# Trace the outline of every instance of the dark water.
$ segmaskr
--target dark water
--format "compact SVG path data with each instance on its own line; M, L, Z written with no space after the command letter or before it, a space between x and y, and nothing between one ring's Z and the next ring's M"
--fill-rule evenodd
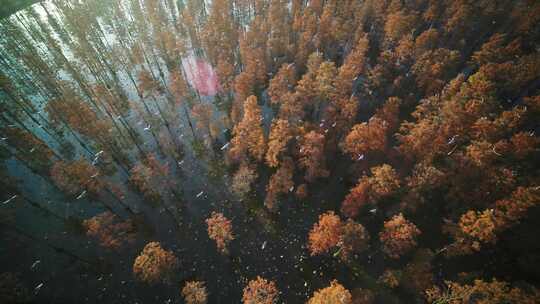
M310 257L306 247L308 233L322 211L337 208L348 185L340 178L331 176L328 181L315 184L309 200L299 201L291 194L281 201L279 211L273 215L263 207L264 191L270 173L260 169L260 177L253 195L242 202L235 198L228 189L230 182L229 173L223 170L217 178L208 176L211 154L195 156L189 144L185 144L184 162L176 169L172 164L170 176L179 181L177 186L182 189L182 202L176 202L165 196L168 206L180 209L180 227L160 206L152 207L142 201L139 195L131 191L127 193L127 201L140 212L139 231L136 243L117 252L105 249L79 232L71 230L59 220L39 214L31 207L16 208L16 221L25 231L41 238L42 242L31 240L10 242L2 257L2 265L7 265L5 271L20 272L22 279L32 291L35 303L87 303L99 301L105 303L181 303L180 291L184 281L196 279L205 281L209 294L209 303L236 303L240 301L243 289L249 280L261 276L275 281L280 292L280 301L287 303L302 303L316 290L327 286L331 280L337 279L346 286L372 286L375 279L383 270L383 260L380 252L372 250L355 258L348 266L331 256L321 257ZM64 196L51 187L50 182L34 174L20 164L12 162L9 170L22 179L22 186L34 199L47 202L47 207L58 213L85 219L100 212L99 205L86 200L66 202ZM132 272L133 261L146 243L152 241L159 241L165 249L173 251L180 261L180 265L171 284L160 284L153 286L135 281ZM229 256L219 254L213 240L208 239L205 221L212 211L219 211L232 220L235 239L231 243ZM84 258L88 264L54 251L47 244L58 246ZM376 214L361 219L367 225L378 222ZM342 160L334 172L347 170L348 163ZM204 195L196 197L202 190Z

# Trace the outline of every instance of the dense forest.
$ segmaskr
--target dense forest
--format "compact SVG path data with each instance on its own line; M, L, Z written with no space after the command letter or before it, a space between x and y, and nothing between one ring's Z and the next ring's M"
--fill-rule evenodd
M540 227L540 67L540 1L526 0L46 0L21 9L13 0L2 10L0 32L0 303L129 303L362 304L387 303L477 304L540 303Z

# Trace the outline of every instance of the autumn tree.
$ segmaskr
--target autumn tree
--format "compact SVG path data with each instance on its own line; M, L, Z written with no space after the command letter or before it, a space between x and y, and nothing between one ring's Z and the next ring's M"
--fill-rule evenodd
M262 117L261 110L257 103L257 99L255 96L251 96L246 99L244 106L244 115L241 121L233 128L233 138L231 141L231 148L228 155L235 161L239 161L248 155L259 161L262 160L266 151L266 145L264 133L262 127Z
M364 70L366 61L366 57L369 46L369 40L366 34L360 34L355 46L345 59L344 63L339 67L337 77L335 80L336 93L339 97L337 98L348 98L353 92L353 85L355 80Z
M257 172L255 167L251 165L246 162L242 162L238 169L235 173L233 177L232 185L232 189L235 194L242 199L246 197L251 190L252 185L256 180L258 176Z
M350 292L342 285L337 282L337 280L335 280L330 283L330 286L327 287L314 292L313 296L308 300L307 304L352 304L352 296Z
M350 261L352 255L360 253L368 248L370 237L364 226L350 219L344 222L336 215L331 210L319 216L319 220L311 229L308 236L308 247L311 255L315 255L327 253L331 250L337 249L335 255L339 255L340 259L345 262Z
M48 102L45 109L50 116L51 124L58 125L67 124L76 131L85 136L96 141L112 151L115 151L114 140L110 131L113 127L110 121L97 115L93 109L77 95L73 92L69 90L65 99L55 99Z
M391 166L387 164L383 164L383 165L375 167L371 169L372 176L369 178L370 188L372 195L375 199L390 195L400 188L400 181L395 170Z
M538 290L534 289L529 293L517 287L512 287L509 283L492 278L491 282L477 279L471 284L461 284L450 281L445 281L445 291L439 287L435 286L425 291L429 303L439 303L462 304L474 302L479 304L498 303L518 303L531 304L536 303L540 294Z
M204 282L200 281L188 281L182 289L181 293L185 300L186 304L206 304L208 296L206 288Z
M30 169L35 170L46 175L55 157L55 153L47 146L46 142L26 130L15 127L8 127L0 128L0 133L8 144L16 149L16 157L20 159L30 167Z
M249 281L247 286L244 288L242 300L244 304L273 304L277 303L279 292L276 286L275 282L267 280L259 276L255 279Z
M379 282L390 288L395 288L399 287L402 281L402 271L398 270L391 269L387 269L379 276L378 281Z
M342 141L343 137L348 133L356 121L358 113L359 103L356 97L351 95L349 98L341 98L337 99L335 98L331 99L330 104L325 109L323 118L327 126L330 126L324 131L329 135L325 135L328 139L328 143L329 147L333 147L338 146L338 143Z
M282 62L286 60L292 48L290 40L291 31L290 27L290 23L288 19L288 1L282 0L269 0L269 6L267 10L268 26L268 35L267 46L269 57L276 61L280 61Z
M316 178L329 176L329 172L326 168L325 152L324 147L325 136L314 131L310 131L301 138L300 145L300 160L299 158L300 167L306 170L305 175L305 179L309 182L313 182Z
M161 196L158 189L162 189L164 178L168 173L168 168L160 163L154 155L148 154L146 158L132 168L130 172L129 182L148 199L153 202L159 201Z
M133 222L130 220L123 221L119 219L113 214L109 212L105 212L83 221L82 225L86 229L86 234L91 237L96 239L100 245L106 248L117 250L127 244L132 244L135 240L135 228Z
M327 252L332 248L336 247L341 240L343 224L340 218L332 211L330 211L320 215L318 223L315 223L309 233L308 240L308 247L311 255L316 255Z
M171 71L170 78L169 89L175 99L175 103L179 105L183 103L185 98L189 96L189 89L186 81L184 78L180 69L176 69Z
M375 114L375 118L376 117L381 119L387 123L387 132L391 134L396 131L399 126L400 122L399 116L400 114L400 105L402 104L402 100L398 97L389 97L386 101L383 106L378 109Z
M444 227L446 232L453 236L454 242L446 247L448 255L465 255L480 251L483 244L495 244L498 240L497 234L510 228L527 215L527 211L538 204L540 193L539 187L518 187L509 197L498 200L494 203L494 207L479 211L469 210L461 216L457 224L449 223Z
M151 284L155 284L159 282L170 282L179 262L172 251L168 251L162 248L160 242L151 242L146 244L143 250L136 258L133 265L133 273L138 280Z
M272 124L268 141L268 148L265 159L267 164L271 167L277 167L279 164L282 157L287 151L287 147L289 143L293 138L295 134L294 130L290 124L287 120L279 119L274 119Z
M405 254L415 247L417 244L416 238L421 232L414 224L406 219L402 214L394 215L389 221L385 221L383 230L379 233L379 237L383 245L383 252L387 254L391 258L396 259Z
M458 51L440 48L432 51L427 51L420 56L412 67L412 71L416 77L418 86L425 92L425 96L430 96L439 93L448 79L455 75L458 64L460 59L460 55Z
M235 238L232 231L232 222L223 215L222 213L212 212L211 216L206 220L208 234L209 238L215 241L218 249L222 254L228 254L228 244Z
M388 126L387 122L377 117L373 117L367 122L355 125L350 132L345 138L341 145L343 151L351 155L352 158L355 159L369 152L384 152L387 144L386 133Z
M314 105L318 100L318 92L323 91L325 89L331 90L331 75L319 75L320 86L317 85L317 77L320 67L323 62L323 57L321 53L317 52L312 52L309 56L307 64L307 72L303 74L301 79L296 83L295 92L300 100L302 106ZM336 68L329 62L327 62L326 67L327 67L326 71L333 72Z
M350 260L352 255L365 251L369 246L370 237L365 227L364 226L349 219L344 224L342 228L342 232L340 240L338 244L339 248L339 255L341 260L346 261Z
M401 207L414 211L427 202L427 195L445 183L445 173L436 167L428 163L421 162L416 164L411 175L406 178L406 188L408 191L403 198L401 203Z
M274 77L270 80L268 88L268 93L272 104L279 104L283 102L282 98L286 94L290 92L296 83L296 70L293 64L283 64L278 71Z
M418 17L416 12L406 12L405 9L390 13L386 18L386 21L384 27L385 35L385 39L390 42L399 40L404 34L408 33L414 29L417 23L417 19Z
M334 81L337 76L337 69L334 62L328 61L323 61L319 66L316 73L315 78L315 92L320 100L311 102L315 102L314 107L316 112L317 112L321 102L327 101L336 94L336 89L334 86Z
M84 190L95 197L104 189L105 184L101 179L96 177L99 175L98 169L90 164L89 162L84 159L80 159L72 162L58 161L56 162L51 169L50 174L55 184L63 191L72 196L79 196Z
M359 180L357 185L351 189L349 193L346 196L341 206L341 212L346 216L351 218L356 217L359 213L362 207L368 203L370 188L369 178L364 177Z
M262 16L257 16L252 22L251 31L241 36L239 43L240 47L240 55L242 63L244 67L243 71L235 77L234 82L235 99L232 107L231 118L235 123L239 121L241 117L242 104L247 98L256 93L257 89L265 84L267 76L267 70L264 49L260 46L260 41L255 41L265 37L256 35L267 30L263 28L264 23L260 18Z
M201 130L205 136L211 136L210 127L213 120L213 114L214 114L212 106L210 104L202 103L198 103L193 106L192 111L192 117L194 117L196 121L196 125L197 129Z
M271 211L276 211L278 208L278 202L280 195L290 192L294 189L293 173L295 168L293 160L290 157L283 160L280 166L274 174L270 178L270 180L266 188L266 192L267 191L264 203L265 207Z
M362 176L355 187L353 187L347 195L342 203L341 211L348 217L356 217L360 211L362 207L366 206L368 202L375 203L381 199L389 196L395 193L400 187L400 180L395 170L389 164L384 164L382 165L371 168L371 176Z
M213 64L217 64L221 61L234 62L234 48L236 47L237 37L236 25L235 25L231 8L232 4L230 0L220 0L212 2L210 9L210 13L202 31L202 40L210 59Z

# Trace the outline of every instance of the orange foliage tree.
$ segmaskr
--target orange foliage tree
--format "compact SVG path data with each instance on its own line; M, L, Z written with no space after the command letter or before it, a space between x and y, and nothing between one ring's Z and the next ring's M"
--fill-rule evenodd
M387 122L377 117L373 117L368 122L355 125L350 132L345 138L341 145L343 151L350 154L353 159L356 159L362 155L369 152L384 152L387 144L386 133L388 126Z
M383 165L375 167L371 169L372 176L369 178L370 188L372 195L375 199L386 196L390 195L400 188L400 181L395 170L389 165L383 163Z
M356 217L359 213L362 207L368 203L370 187L369 179L365 176L361 178L356 186L352 188L345 198L343 202L342 201L341 211L345 216L350 217Z
M305 179L309 182L313 182L316 178L329 176L329 172L326 168L324 145L325 136L314 131L310 131L302 137L300 144L300 157L299 161L300 167L306 170L305 175Z
M104 247L115 250L119 249L124 245L133 243L135 240L135 228L133 222L129 220L122 221L115 215L110 212L104 212L82 222L82 224L86 231L87 235L98 240L99 244Z
M141 253L136 258L133 265L133 273L138 280L151 284L155 284L161 281L166 283L170 282L179 262L172 251L164 250L159 242L151 242L146 245Z
M428 302L433 304L440 303L460 304L473 303L483 304L498 303L515 303L532 304L537 303L540 293L537 289L533 289L532 292L527 292L517 287L512 287L506 282L493 279L491 282L475 279L472 285L466 284L461 284L450 281L445 281L446 290L443 290L439 287L435 286L425 291Z
M352 296L350 292L344 286L340 284L334 279L328 287L321 289L315 292L312 297L308 300L307 304L352 304Z
M341 219L331 211L329 211L319 216L319 220L311 229L308 236L308 248L311 255L316 255L326 253L333 249L339 249L336 253L342 261L349 261L352 255L363 251L367 249L369 245L370 236L364 226L349 219L344 223Z
M378 109L374 116L381 119L387 123L387 133L392 133L398 128L400 123L399 119L400 107L402 100L398 97L389 97L381 108Z
M370 237L367 231L364 226L349 219L344 224L342 228L342 233L338 245L340 249L339 254L341 260L346 261L350 260L352 254L360 253L368 248L370 239Z
M282 98L285 94L289 93L296 83L296 72L295 68L293 64L283 64L280 68L276 74L271 80L269 84L268 91L270 98L271 104L278 104L282 102Z
M513 226L526 216L529 209L539 204L540 200L540 187L519 187L507 198L497 200L494 204L494 208L490 208L480 211L476 211L470 210L461 216L457 226L449 222L444 229L454 237L454 242L447 247L447 255L464 255L473 253L481 250L482 244L497 243L497 234Z
M249 96L244 103L244 115L241 121L233 128L233 137L231 141L231 148L228 155L235 161L239 161L248 155L259 161L263 159L266 149L266 145L263 128L262 127L262 117L261 110L257 103L257 98L254 96Z
M293 179L294 167L294 163L291 158L285 158L282 162L280 166L277 170L271 177L266 189L267 192L264 203L266 207L271 211L276 211L278 207L277 203L280 195L288 192L293 190L294 184Z
M369 48L369 40L366 34L359 35L359 37L353 50L346 57L343 64L339 67L337 76L334 81L334 85L336 88L336 94L341 98L348 98L352 93L353 83L357 76L363 72L366 60L366 55Z
M282 155L286 153L287 146L293 137L295 132L290 123L286 120L278 119L273 121L269 137L268 144L268 149L266 155L266 163L271 167L276 167L279 165Z
M389 220L385 221L383 230L379 233L379 237L383 245L382 248L383 252L387 254L390 258L396 259L405 254L415 247L417 244L416 238L421 232L413 223L409 221L401 214L396 215Z
M181 293L185 300L186 304L206 304L208 296L206 288L204 282L198 281L188 281L182 289Z
M275 282L267 280L259 276L255 279L249 281L248 285L244 288L242 300L244 304L273 304L277 303L278 297L279 292L276 286Z
M364 175L355 187L351 189L348 195L347 195L342 203L341 211L348 217L356 217L363 206L370 202L374 203L382 198L393 194L400 188L400 181L394 169L390 165L384 164L382 165L371 168L371 176L369 177Z
M212 212L210 217L206 221L208 234L209 238L215 241L219 251L224 254L228 254L228 245L230 241L234 240L234 236L232 230L232 222L223 215L222 213Z
M343 224L340 218L332 211L319 215L319 221L312 228L309 233L308 240L308 246L311 256L327 252L331 249L337 246L341 239Z
M386 22L384 26L385 36L386 41L396 41L400 39L404 35L412 31L416 25L418 21L418 17L416 12L407 12L403 10L398 10L400 11L393 12L386 17Z
M196 120L196 125L198 129L203 131L206 136L211 136L210 127L211 123L213 119L213 114L214 114L212 106L210 104L202 103L198 103L193 106L192 111L192 115Z
M149 199L154 202L160 200L160 194L158 190L163 188L164 177L168 174L168 169L165 165L161 165L153 154L149 154L146 158L132 168L130 172L129 182L133 185L143 194L145 198Z
M17 153L17 157L21 159L29 165L31 169L38 170L36 171L46 173L51 165L55 153L49 148L45 142L33 134L23 129L7 126L9 127L0 128L0 133L8 144L16 148Z
M94 110L85 102L78 97L74 93L70 92L67 99L57 100L53 100L48 103L47 104L45 109L49 115L53 125L60 125L61 123L65 123L81 134L95 140L104 146L113 142L111 135L112 125L110 121L98 116Z
M80 195L83 191L87 191L90 195L97 196L103 188L104 190L105 184L101 179L97 178L99 171L84 159L80 159L72 162L58 161L56 162L51 169L51 177L56 185L62 190L68 194L73 196Z

